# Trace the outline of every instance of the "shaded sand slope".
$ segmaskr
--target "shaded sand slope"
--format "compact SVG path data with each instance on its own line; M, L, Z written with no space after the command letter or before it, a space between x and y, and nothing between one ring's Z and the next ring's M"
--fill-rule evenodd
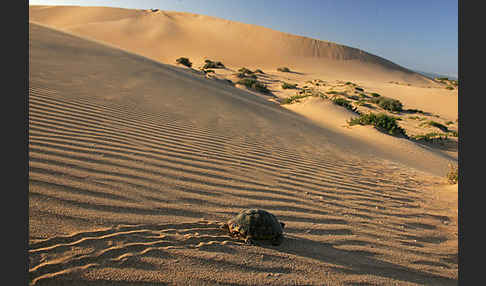
M200 65L205 57L222 61L227 65L254 68L264 68L274 70L278 67L287 66L296 71L317 73L323 76L330 76L353 79L369 79L387 81L392 80L417 84L436 85L429 79L395 64L387 60L358 49L325 41L284 33L263 27L196 14L166 11L158 11L97 7L53 6L30 6L29 13L30 21L36 22L114 45L159 61L172 64L178 57L185 56Z
M322 285L392 284L405 285L455 285L457 281L457 212L453 213L454 202L443 203L430 193L431 188L441 189L442 179L378 157L359 141L335 133L261 98L217 81L209 81L192 72L168 66L125 52L30 23L29 82L29 281L38 285L116 285L151 285L155 283L210 285ZM281 246L248 247L219 231L217 225L245 207L260 207L270 210L286 223L286 239Z

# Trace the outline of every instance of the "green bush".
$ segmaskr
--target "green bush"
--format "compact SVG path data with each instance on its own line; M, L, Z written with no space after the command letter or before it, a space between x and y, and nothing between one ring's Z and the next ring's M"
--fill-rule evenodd
M185 66L190 68L191 66L192 68L192 63L190 62L188 58L184 57L181 57L176 60L176 62L179 64L181 64Z
M445 135L435 132L429 132L431 133L416 135L412 136L412 138L418 141L434 142L435 141L442 141L447 139L447 135Z
M235 74L240 78L249 78L256 79L257 77L254 73L254 72L244 67L243 67L238 70L239 73Z
M449 135L454 137L458 137L458 131L453 130L449 130L448 133Z
M290 72L290 69L287 67L280 67L276 69L278 70L276 71L285 72Z
M349 125L358 125L356 124L365 125L372 125L376 128L389 134L394 135L402 135L406 136L405 130L397 124L397 118L388 115L383 113L378 114L372 113L362 114L359 117L353 118L349 121Z
M216 68L225 68L225 67L220 61L214 62L208 59L205 60L205 66L204 64L203 69Z
M256 90L260 92L267 93L269 92L269 90L266 85L262 83L255 79L249 78L244 78L240 80L236 83L238 84L246 86L247 88Z
M406 109L405 111L409 113L415 113L413 114L417 113L424 114L425 112L421 110L415 109Z
M398 112L402 111L403 106L402 103L398 100L386 97L380 96L379 97L375 97L371 99L371 102L374 103L378 105L384 109L390 111L394 111Z
M290 104L295 102L299 102L300 100L300 99L311 96L311 94L310 94L302 93L304 94L299 94L292 96L289 97L283 100L282 104Z
M254 72L256 73L265 74L261 69L256 69Z
M253 74L254 72L249 69L245 68L247 67L243 67L239 69L238 72L246 74Z
M297 88L297 84L292 84L285 82L282 83L282 88L285 89L295 89Z
M347 96L347 93L342 91L329 91L325 93L328 93L326 94L340 95Z
M238 74L237 72L236 76L239 78L246 78L257 79L257 76L255 74L251 73L251 74L239 72Z
M351 105L350 101L347 100L343 98L335 98L331 100L333 101L333 103L338 105L341 106L342 106L351 111L356 112L357 109Z
M446 132L448 132L449 131L447 126L444 125L435 121L429 121L425 123L424 122L424 126L426 124L427 125L438 128L443 131Z
M446 175L446 177L449 183L454 184L458 183L458 166L454 164L450 163L448 165L449 169Z
M381 95L377 93L372 93L370 94L374 97L380 97Z
M355 90L358 91L364 92L363 91L365 90L363 88L359 87L355 87Z

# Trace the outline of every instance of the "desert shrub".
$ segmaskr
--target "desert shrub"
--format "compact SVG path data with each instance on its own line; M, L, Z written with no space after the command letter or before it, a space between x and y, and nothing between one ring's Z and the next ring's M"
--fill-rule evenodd
M446 81L449 79L446 77L439 77L441 78L437 78L437 80L442 81Z
M355 87L355 90L358 91L364 92L363 91L365 90L363 88L359 87Z
M451 86L447 86L446 89L451 90L453 90L455 88Z
M372 113L362 114L359 117L353 118L347 123L350 125L358 125L356 124L365 125L372 125L376 128L389 134L394 135L402 135L406 136L405 130L397 124L397 118L388 115L383 113L378 114Z
M256 69L254 72L256 73L265 74L261 69Z
M345 85L354 85L354 83L348 81L348 82L345 83Z
M446 132L448 132L448 130L447 126L444 125L438 122L434 121L429 121L425 123L427 125L438 128L443 131Z
M266 85L262 83L255 79L249 78L243 78L236 83L242 85L243 85L250 89L253 89L259 91L259 92L268 93L269 91Z
M447 135L444 135L440 133L435 132L431 132L426 134L421 134L412 136L412 138L418 141L435 142L440 142L447 139Z
M371 99L371 102L376 104L383 108L384 109L390 111L395 111L399 112L402 111L403 106L401 102L398 100L386 97L380 96L379 97L375 97Z
M424 114L425 112L421 110L415 109L405 109L407 110L403 110L406 111L408 113L413 113L413 114L417 113Z
M297 88L297 84L292 84L285 82L282 83L282 88L285 89L295 89Z
M356 95L351 95L347 97L350 99L356 100L360 100L360 97Z
M454 164L450 163L448 165L449 169L446 175L446 177L449 183L454 184L458 183L458 166Z
M446 125L450 125L455 123L452 121L448 121L447 120Z
M311 94L301 93L303 94L297 94L284 99L283 104L290 104L295 102L299 102L300 100L300 99L311 96Z
M371 93L372 97L380 97L381 95L377 93Z
M278 70L276 71L285 72L290 72L290 69L287 67L280 67L276 69Z
M356 108L352 106L352 104L347 100L343 98L335 98L331 100L333 101L333 103L338 105L341 106L342 106L351 111L356 112Z
M176 62L179 64L181 64L185 66L190 68L191 66L192 68L192 63L190 62L188 58L184 57L181 57L176 60Z
M238 70L237 77L242 78L249 78L256 79L257 77L254 73L254 72L244 67L243 67Z
M253 74L254 72L249 69L245 68L247 67L243 67L239 69L238 72L246 74Z
M325 93L328 93L326 94L340 95L347 96L347 93L340 91L329 91Z
M220 61L214 62L208 59L205 60L205 66L204 64L203 69L216 68L225 68L225 67Z
M358 101L357 105L360 106L362 106L373 109L375 108L371 105L363 101Z
M202 70L206 73L215 73L215 71L210 69Z
M458 137L458 131L453 130L449 130L448 133L449 135L454 137Z
M246 78L257 79L257 76L253 73L249 74L247 73L244 73L240 72L235 75L239 78Z

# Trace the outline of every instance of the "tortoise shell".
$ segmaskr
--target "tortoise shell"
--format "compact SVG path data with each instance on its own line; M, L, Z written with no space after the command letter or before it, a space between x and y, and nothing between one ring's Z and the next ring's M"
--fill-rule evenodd
M222 226L233 236L244 238L246 243L250 244L254 244L256 240L270 241L274 245L280 245L283 240L283 229L285 224L278 221L274 215L262 209L245 209L227 222L227 223Z

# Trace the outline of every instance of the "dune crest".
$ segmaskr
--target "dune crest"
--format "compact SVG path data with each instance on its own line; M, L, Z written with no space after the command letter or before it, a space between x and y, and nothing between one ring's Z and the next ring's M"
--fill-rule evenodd
M214 17L180 12L125 9L116 8L61 6L50 7L40 6L29 6L30 21L35 22L114 45L129 51L166 63L173 64L176 58L184 56L200 61L207 57L223 61L229 65L271 69L275 70L278 66L290 66L293 70L324 74L342 78L346 77L387 81L395 80L409 83L434 85L433 81L383 58L358 49L330 42L286 33L259 26L221 19Z

